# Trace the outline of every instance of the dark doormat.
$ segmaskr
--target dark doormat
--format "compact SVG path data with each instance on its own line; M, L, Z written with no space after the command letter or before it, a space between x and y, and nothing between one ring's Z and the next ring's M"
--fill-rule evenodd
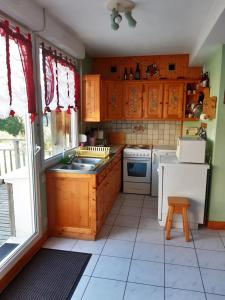
M59 300L63 300L70 299L82 275L91 256L91 254L57 250L47 249L41 249L31 260L10 284L3 292L0 299L9 300Z
M3 244L0 248L0 261L1 261L12 251L18 246L18 244L12 243L7 243Z

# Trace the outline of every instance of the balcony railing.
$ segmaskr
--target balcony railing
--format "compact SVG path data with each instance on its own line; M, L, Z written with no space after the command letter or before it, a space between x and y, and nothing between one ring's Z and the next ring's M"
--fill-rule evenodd
M0 245L2 244L10 238L16 235L15 221L14 208L14 199L12 189L12 184L8 183L4 183L4 175L9 173L26 165L26 147L25 140L21 139L0 139L0 175L2 179L0 179Z
M25 140L21 139L0 139L0 176L9 173L9 172L22 167L26 165L26 154L25 156L26 151L26 147Z

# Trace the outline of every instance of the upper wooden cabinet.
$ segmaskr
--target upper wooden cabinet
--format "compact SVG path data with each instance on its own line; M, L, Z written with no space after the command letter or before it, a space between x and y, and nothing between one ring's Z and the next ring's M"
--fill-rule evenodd
M162 118L163 104L163 84L161 83L157 83L153 82L155 83L148 83L144 84L143 89L143 117L146 119L158 119Z
M104 97L105 95L107 105L106 110L106 119L111 120L119 119L119 121L122 117L122 106L123 96L122 94L123 90L123 86L122 82L118 81L105 81L104 84Z
M123 92L124 107L123 111L125 119L139 119L143 117L143 84L134 82L126 82L124 85L124 94Z
M100 75L85 75L83 78L83 101L82 105L83 121L92 122L99 122L105 120L120 120L124 119L129 120L149 120L158 119L181 120L183 117L183 109L185 82L173 81L167 81L167 82L159 80L145 81L126 81L110 80L102 81Z
M178 120L183 118L183 111L184 91L184 83L174 82L170 83L165 83L164 86L164 91L163 112L163 118L166 119L178 119Z
M103 120L104 118L103 105L102 105L104 89L101 88L102 84L101 80L100 75L87 75L83 76L83 85L82 83L83 90L82 113L83 121L94 122L98 122Z

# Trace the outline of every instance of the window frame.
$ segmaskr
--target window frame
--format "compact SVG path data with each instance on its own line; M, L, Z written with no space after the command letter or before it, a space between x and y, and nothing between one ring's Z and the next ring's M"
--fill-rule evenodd
M76 130L76 135L74 136L75 142L75 146L71 148L61 152L53 156L46 159L45 160L44 153L44 130L43 132L44 126L43 128L42 114L43 110L42 105L42 97L41 80L40 57L39 53L41 44L43 42L47 45L55 49L60 52L64 53L69 58L74 59L74 57L72 57L66 53L65 52L65 51L58 48L54 45L39 36L36 36L36 43L35 48L36 52L36 56L35 61L36 59L37 81L37 93L38 105L37 109L39 113L38 116L38 121L39 133L38 131L40 142L41 150L40 154L41 158L41 165L42 171L56 164L65 156L69 155L74 152L74 150L78 147L79 125L79 112L76 112L73 119L71 123L71 128L73 128L72 133L73 134Z

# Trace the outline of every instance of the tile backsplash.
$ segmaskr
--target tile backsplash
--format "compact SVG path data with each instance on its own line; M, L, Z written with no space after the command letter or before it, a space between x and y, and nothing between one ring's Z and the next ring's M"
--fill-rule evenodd
M176 145L176 140L178 136L181 136L182 128L182 123L178 121L161 121L163 120L155 121L131 121L120 120L116 121L107 121L100 124L94 123L96 124L86 124L86 127L101 127L106 132L124 132L126 137L126 144L143 144L166 145Z

